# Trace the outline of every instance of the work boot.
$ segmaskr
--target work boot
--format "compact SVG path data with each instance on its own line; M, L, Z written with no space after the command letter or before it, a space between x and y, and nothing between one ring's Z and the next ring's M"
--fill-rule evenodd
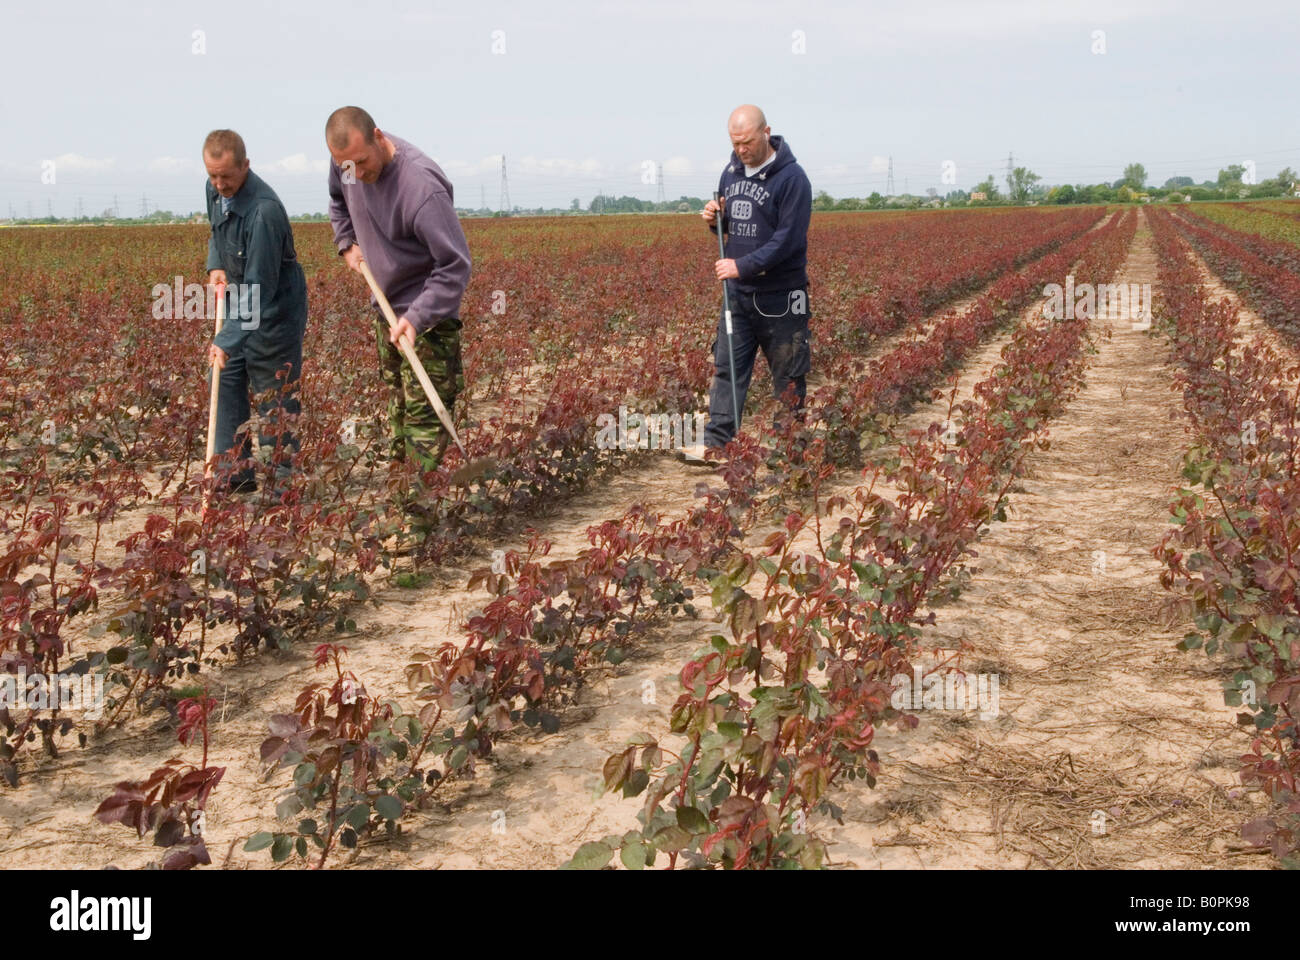
M723 457L722 448L715 446L708 446L702 443L697 443L678 448L678 459L690 465L703 466L709 466Z

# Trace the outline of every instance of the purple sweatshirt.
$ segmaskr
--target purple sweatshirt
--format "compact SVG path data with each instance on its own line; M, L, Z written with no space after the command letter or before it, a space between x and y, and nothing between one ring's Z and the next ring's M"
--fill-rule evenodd
M331 160L329 173L330 219L339 252L358 242L363 256L398 317L405 315L418 334L424 333L446 318L458 318L462 299L470 276L471 262L466 240L454 208L451 185L439 165L409 142L386 134L395 146L394 156L373 185L357 181L344 185L338 166Z

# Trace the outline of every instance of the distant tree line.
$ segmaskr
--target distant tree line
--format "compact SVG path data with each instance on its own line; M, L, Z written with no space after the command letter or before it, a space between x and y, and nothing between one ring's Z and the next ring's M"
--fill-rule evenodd
M1272 178L1251 184L1245 165L1234 165L1221 169L1216 180L1196 184L1190 176L1171 177L1160 187L1148 185L1145 167L1140 163L1131 163L1124 168L1123 176L1110 183L1046 185L1036 173L1023 167L1014 168L1009 182L1001 187L992 173L970 191L954 190L940 196L932 189L926 196L906 195L886 197L874 191L868 198L834 198L823 189L814 196L813 210L855 210L933 206L1019 204L1034 203L1057 204L1172 201L1231 200L1291 196L1300 188L1300 177L1288 166Z
M1196 182L1189 176L1170 177L1159 187L1148 185L1144 164L1132 163L1126 166L1122 176L1111 183L1045 185L1038 174L1024 167L1014 168L1004 190L992 173L970 191L955 189L941 196L932 188L924 195L906 194L886 197L875 191L865 198L846 197L837 199L824 190L817 191L813 203L814 211L843 211L934 206L1021 204L1075 204L1128 202L1232 200L1292 196L1300 189L1300 175L1287 166L1274 177L1255 183L1246 165L1234 164L1220 170L1215 181ZM461 217L551 216L605 214L699 212L707 201L684 195L673 201L653 202L626 195L617 197L598 193L585 208L577 197L565 208L513 208L508 213L484 208L457 208ZM184 214L158 209L143 217L115 218L109 208L98 216L18 218L6 222L16 225L67 224L141 224L206 222L206 215L198 211ZM328 215L321 212L291 216L297 222L328 221Z
M644 200L627 195L617 197L598 193L585 208L580 198L573 198L568 208L524 208L516 206L508 213L488 208L458 208L457 213L463 217L549 216L604 214L698 212L703 208L705 201L694 197L681 196L677 200L657 202Z

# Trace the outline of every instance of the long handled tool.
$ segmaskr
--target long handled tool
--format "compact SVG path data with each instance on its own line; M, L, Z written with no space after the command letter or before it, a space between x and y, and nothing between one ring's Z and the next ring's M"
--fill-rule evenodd
M732 315L730 307L727 281L723 278L722 283L724 302L724 323L727 340L731 388L735 421L735 431L738 435L741 419L741 411L737 399L733 336ZM719 246L719 259L725 259L724 235L723 199L721 193L715 193L715 199L719 207L717 215L717 231Z
M481 458L472 462L454 427L450 416L412 347L402 338L398 338L397 344L403 356L411 367L441 422L460 451L466 463L451 475L452 482L464 484L484 474L496 464L489 458ZM365 260L364 255L360 263L360 269L392 331L397 327L398 319Z
M205 459L205 479L210 481L213 469L215 447L220 371L213 365L211 369L210 400ZM217 295L216 299L214 340L220 334L224 321L226 284L216 284ZM203 506L206 511L210 494L210 483L204 486Z

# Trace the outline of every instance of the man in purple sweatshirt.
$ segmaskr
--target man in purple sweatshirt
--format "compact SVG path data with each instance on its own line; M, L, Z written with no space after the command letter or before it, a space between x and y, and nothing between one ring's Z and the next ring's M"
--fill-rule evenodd
M326 123L326 140L332 159L329 173L330 215L336 246L350 268L358 271L364 258L400 321L393 332L376 306L373 319L382 375L389 389L388 410L392 434L389 452L396 461L412 455L425 470L436 468L450 439L397 345L399 335L413 346L441 400L450 411L463 387L459 311L472 266L466 240L453 206L452 186L439 166L412 144L378 129L369 113L353 105L335 109Z

